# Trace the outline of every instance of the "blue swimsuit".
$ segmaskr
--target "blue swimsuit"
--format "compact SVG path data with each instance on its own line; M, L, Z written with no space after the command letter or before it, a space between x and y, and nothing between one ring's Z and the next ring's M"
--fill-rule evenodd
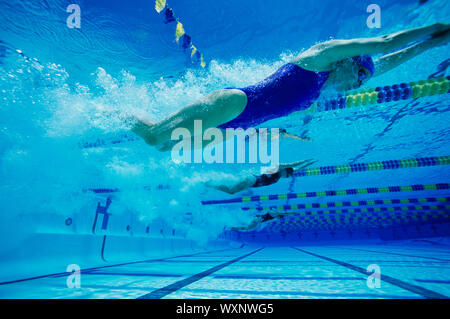
M254 85L241 89L247 96L248 102L243 112L238 116L232 120L217 127L224 129L229 128L241 128L245 129L256 126L269 120L287 115L293 112L309 108L319 96L322 87L328 78L330 72L316 72L306 70L292 63L287 63L269 77Z

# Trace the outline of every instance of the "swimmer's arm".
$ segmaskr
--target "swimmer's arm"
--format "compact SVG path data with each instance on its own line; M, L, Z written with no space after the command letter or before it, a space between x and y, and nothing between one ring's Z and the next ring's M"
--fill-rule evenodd
M297 135L288 133L287 130L283 129L279 129L279 130L278 134L274 134L273 136L271 130L266 130L266 135L272 139L275 139L281 137L285 137L302 141L306 141L310 142L313 141L309 138L303 138ZM259 134L259 130L257 127L256 132L255 136ZM253 137L254 135L250 136Z
M249 231L254 229L261 223L261 219L259 218L255 218L249 226L245 227L233 227L232 230L243 231Z
M317 162L318 161L313 159L309 159L307 160L301 162L303 163L301 163L295 167L294 168L294 172L296 172L298 171L306 168Z
M283 136L286 137L302 141L312 142L312 139L308 137L304 137L304 138L297 135L292 134L285 132L284 131Z
M250 188L256 181L256 178L252 175L248 175L235 182L220 184L215 183L211 181L206 182L205 185L206 187L213 188L215 189L229 194L232 195Z
M429 26L411 29L373 38L364 38L348 40L333 40L315 45L296 58L291 62L313 71L331 71L334 63L338 61L357 56L368 55L390 52L405 46L412 42L417 41L438 32L441 32L449 29L449 24L437 23Z
M406 48L394 53L388 54L380 58L376 63L375 72L374 76L380 75L389 71L422 53L430 49L438 46L447 44L450 40L450 31L445 31L445 32L434 35L429 39Z
M284 163L286 164L280 163L279 166L279 170L285 169L288 168L294 168L294 171L302 169L307 167L318 161L311 159L306 159L308 160L295 161L297 162L289 163Z
M254 229L264 221L260 218L262 217L256 217L249 226L245 227L233 227L232 230L240 230L249 231ZM281 213L270 211L270 215L275 218L279 219L288 214L284 213Z

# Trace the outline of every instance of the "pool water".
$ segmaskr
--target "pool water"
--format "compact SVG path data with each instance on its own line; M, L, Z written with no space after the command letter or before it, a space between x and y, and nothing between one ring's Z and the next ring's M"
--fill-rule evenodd
M367 28L367 7L372 1L283 0L275 2L255 0L237 1L167 0L175 20L181 22L186 33L176 41L176 21L169 20L165 9L157 14L154 1L79 1L81 28L68 28L65 0L0 2L0 208L0 298L441 298L450 296L449 147L450 99L448 93L414 95L407 98L329 110L314 109L266 122L261 127L286 129L305 140L281 139L280 144L280 163L287 163L305 159L317 160L311 167L273 185L229 195L204 186L207 181L226 182L246 174L259 172L259 164L176 164L168 153L162 153L147 145L130 131L132 114L141 114L154 123L214 90L229 87L244 87L259 81L304 50L318 42L336 38L371 37L448 20L450 9L449 1L380 1L382 24L380 29ZM371 80L361 90L405 83L412 89L433 75L440 90L448 81L448 45L431 49L394 70ZM255 216L269 212L285 213L284 218L268 221L244 232L232 228L249 226ZM69 288L67 282L72 271L69 264L81 268L81 288ZM372 287L369 266L376 265L381 273L380 287ZM319 98L323 106L337 95L330 90ZM197 51L183 49L188 34Z

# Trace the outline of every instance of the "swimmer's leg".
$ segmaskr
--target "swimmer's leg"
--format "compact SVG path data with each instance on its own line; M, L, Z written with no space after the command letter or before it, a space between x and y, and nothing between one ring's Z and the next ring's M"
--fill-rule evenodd
M257 218L254 219L249 226L243 227L232 227L231 230L240 231L249 231L253 230L258 226L261 224L261 219L257 217Z
M133 132L137 135L144 139L145 142L150 145L155 145L157 144L153 144L151 139L149 138L151 137L149 133L154 124L139 117L135 116L136 121L132 129Z
M161 122L154 124L146 121L142 119L138 119L132 131L140 136L150 145L159 145L171 141L171 135L173 130L177 128L187 128L193 137L194 135L194 120L201 120L203 131L209 128L216 127L237 117L245 108L247 104L247 96L243 91L236 89L226 89L215 91L204 98L182 109Z
M213 188L232 195L250 188L255 184L256 180L256 179L253 175L249 175L249 176L233 184L221 184L217 185L211 182L207 182L205 185L208 187Z

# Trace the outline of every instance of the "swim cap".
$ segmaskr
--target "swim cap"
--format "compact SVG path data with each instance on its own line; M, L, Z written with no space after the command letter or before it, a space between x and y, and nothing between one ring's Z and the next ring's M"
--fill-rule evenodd
M352 58L353 61L369 70L369 71L371 74L372 77L376 69L375 68L374 63L372 57L368 55L364 55L362 56L357 56Z
M293 176L294 173L294 169L291 167L289 167L284 170L286 170L286 174L288 178L289 177Z

